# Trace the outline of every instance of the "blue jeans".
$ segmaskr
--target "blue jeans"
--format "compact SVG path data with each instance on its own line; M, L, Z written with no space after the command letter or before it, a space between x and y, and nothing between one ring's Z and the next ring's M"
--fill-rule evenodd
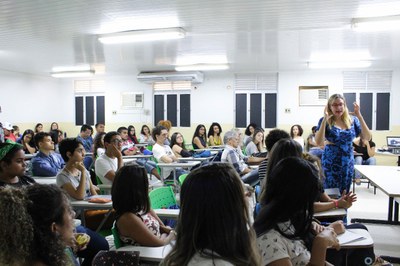
M241 179L244 183L249 184L249 185L254 187L255 185L259 184L259 178L258 169L256 169L242 176L241 175Z

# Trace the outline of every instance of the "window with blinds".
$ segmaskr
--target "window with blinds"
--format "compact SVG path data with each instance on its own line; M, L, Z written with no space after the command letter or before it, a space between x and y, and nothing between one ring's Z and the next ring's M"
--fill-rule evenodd
M364 119L371 130L390 130L390 103L391 93L392 71L348 71L343 73L343 82L344 96L345 96L349 111L353 112L353 102L358 102Z
M105 81L103 80L74 80L75 104L75 125L81 125L86 124L93 125L97 123L105 123Z
M244 128L250 123L256 123L259 127L268 128L275 128L277 124L277 97L278 73L264 73L260 74L235 74L235 126L238 127Z

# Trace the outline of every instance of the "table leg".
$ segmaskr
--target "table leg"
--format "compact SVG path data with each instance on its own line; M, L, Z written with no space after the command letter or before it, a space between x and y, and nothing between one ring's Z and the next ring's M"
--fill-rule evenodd
M393 205L394 199L393 197L389 197L389 202L388 206L389 204L388 211L388 221L391 222L393 221Z
M112 211L112 209L110 209L106 214L102 221L101 222L96 230L96 232L99 232L107 220L110 215Z
M399 204L396 200L394 203L394 215L393 219L394 217L394 222L399 222Z

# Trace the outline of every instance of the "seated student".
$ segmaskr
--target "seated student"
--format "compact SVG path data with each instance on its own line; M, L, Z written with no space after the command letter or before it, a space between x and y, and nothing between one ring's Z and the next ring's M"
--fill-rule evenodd
M131 141L135 144L138 144L139 142L136 136L136 134L135 127L133 125L129 125L127 129L128 133L128 137L130 141Z
M353 202L357 201L357 196L350 191L347 195L345 190L339 199L333 199L325 192L321 182L321 190L318 197L316 202L314 204L314 211L315 213L329 210L337 208L343 208L347 209L351 207ZM307 153L302 154L303 159L307 160L316 166L318 170L320 181L323 182L324 174L322 170L322 166L320 161L318 157L312 155Z
M26 187L35 184L35 180L31 178L24 175L26 169L26 165L24 159L24 154L21 145L16 143L4 143L0 145L0 154L5 156L0 159L0 187L6 186L19 187L17 188ZM91 265L91 261L98 251L108 249L108 244L105 239L96 233L82 226L79 226L75 229L80 233L85 233L89 235L91 239L86 249L82 250L78 252L78 256L85 258L86 262L82 265Z
M182 265L261 265L261 258L255 242L255 234L249 222L249 217L242 183L236 171L228 164L217 163L199 168L191 172L182 185L180 197L180 213L177 225L177 240L172 250L160 265L166 266ZM211 226L209 221L213 221Z
M337 236L346 230L342 222L336 222L327 227L320 226L313 222L313 205L320 186L317 169L314 165L298 157L287 157L277 163L268 176L265 197L261 198L262 208L254 224L257 235L258 246L263 257L263 265L330 265L327 261L336 265L366 265L368 259L374 261L375 256L372 248L346 249L339 251L331 250L327 251L328 247L340 248ZM377 261L383 261L378 256Z
M134 142L130 139L128 133L128 129L125 127L119 127L117 131L120 135L122 140L121 153L126 156L127 155L131 155L140 154L140 150L136 147ZM141 158L136 159L136 163L140 165L145 167L148 172L149 173L153 175L158 179L161 180L161 178L156 167L157 167L155 162Z
M92 152L93 150L93 140L92 136L93 132L93 128L89 125L85 124L81 126L80 133L77 137L78 140L82 143L84 147L86 152ZM84 164L87 170L88 170L93 162L93 160L91 156L87 156L84 160Z
M159 162L166 163L172 163L177 161L177 159L172 150L169 146L164 144L168 136L168 131L165 127L161 126L156 126L152 131L153 137L156 141L156 142L152 149L154 158ZM163 178L165 179L171 177L172 177L172 172L174 168L170 167L172 168L164 168L163 174ZM176 168L176 173L179 177L181 174L188 173L185 171L181 168Z
M169 227L165 226L156 214L151 208L148 192L149 188L147 173L144 167L137 165L128 165L123 167L117 171L112 187L112 195L113 207L116 213L116 219L115 224L122 242L129 245L137 245L154 247L166 245L171 241L175 239L175 232Z
M224 150L221 157L221 162L230 163L235 169L241 177L243 182L253 186L259 183L258 169L251 170L245 162L251 162L256 161L260 162L265 158L247 157L241 155L237 150L239 143L239 137L237 133L233 131L228 131L224 136L225 149Z
M246 154L249 156L254 156L263 152L264 140L264 130L261 128L256 128L254 131L252 136L252 140L247 144L246 149ZM264 154L264 158L265 156L267 154Z
M375 153L375 144L372 140L372 137L370 141L369 141L364 138L363 133L361 133L358 137L353 140L353 144L354 152L357 152L354 156L354 164L357 165L376 165L376 158L374 157ZM360 177L361 179L361 174L357 171L355 171L356 179L356 184L359 185L361 184Z
M268 153L266 159L260 163L258 171L259 173L259 177L261 181L261 186L265 185L263 180L266 179L266 175L267 171L268 161L270 154L271 151L275 143L281 139L290 139L290 135L286 131L279 129L272 129L268 134L265 139L266 148Z
M17 143L0 143L0 188L7 185L9 186L20 187L33 184L35 183L34 179L25 175L26 167L25 158L25 154L23 150L23 146Z
M305 142L302 136L303 132L303 130L301 126L297 124L291 127L290 134L291 138L299 143L302 148L302 152L303 150L304 152Z
M184 157L191 157L192 155L192 153L188 151L185 147L185 144L182 133L176 132L171 136L171 142L170 146L174 154L177 158Z
M74 234L74 224L73 222L74 214L65 195L60 189L55 186L41 185L38 184L28 187L24 190L12 188L7 188L0 190L0 225L0 242L3 243L0 252L0 265L78 265L70 249L66 250L68 247L72 247L76 245Z
M104 132L102 132L97 134L94 140L93 153L93 159L94 161L99 157L105 153L104 138L104 136L107 134Z
M219 123L215 122L213 122L210 127L207 135L209 142L208 141L209 146L219 146L223 145L222 136L221 138L222 129Z
M322 157L322 155L324 151L324 147L323 146L319 146L316 144L315 137L317 126L313 126L312 129L312 133L307 137L306 146L306 150L312 155L317 156L320 160Z
M62 131L57 129L58 130L53 130L49 132L54 143L54 148L55 152L59 153L59 148L58 146L60 142L64 139L64 136Z
M20 139L22 135L21 135L19 127L17 125L13 125L12 127L13 129L13 133L16 139L17 140L19 140Z
M243 143L244 147L246 147L248 143L252 140L252 136L254 132L254 130L258 127L256 123L251 122L246 128L245 131L244 140L243 138Z
M95 170L96 176L100 179L103 184L112 184L115 176L116 171L123 166L123 160L121 150L122 143L122 139L119 133L115 131L111 131L106 134L104 138L105 153L96 159L95 164Z
M95 139L96 138L98 134L102 133L106 133L105 130L105 124L101 122L97 123L96 122L95 127L96 133L93 139Z
M16 142L16 138L14 134L13 133L13 128L10 122L4 122L3 124L2 122L2 126L4 134L4 141L9 140L9 141Z
M54 152L54 143L51 138L50 134L45 132L40 132L35 135L34 140L39 152L32 158L31 162L32 168L32 172L34 176L56 176L58 172L62 169L65 164L60 154Z
M50 128L49 132L51 132L53 130L60 130L59 126L57 122L52 122Z
M205 149L207 146L207 140L206 135L207 137L206 129L204 125L201 124L197 126L192 139L192 143L193 149Z
M165 140L164 145L168 145L169 147L170 143L170 133L172 126L172 124L170 120L160 120L157 124L157 126L162 126L166 128L168 133L167 138ZM153 134L152 135L155 142L156 140L154 138Z
M144 143L143 142L150 144L148 145L152 145L156 142L153 139L151 134L150 129L147 125L143 125L141 129L140 140L139 138L140 143Z
M57 185L66 191L68 196L72 200L82 200L89 196L93 195L97 195L96 187L92 184L89 171L85 167L83 163L85 155L85 151L83 147L82 143L75 138L68 138L61 141L60 146L60 153L66 163L62 171L58 173L57 178Z
M43 132L43 124L41 123L37 123L35 126L34 130L35 134L42 132Z
M28 129L26 130L25 130L22 136L17 142L21 144L26 155L27 154L32 154L36 153L36 147L34 141L34 134L33 130Z

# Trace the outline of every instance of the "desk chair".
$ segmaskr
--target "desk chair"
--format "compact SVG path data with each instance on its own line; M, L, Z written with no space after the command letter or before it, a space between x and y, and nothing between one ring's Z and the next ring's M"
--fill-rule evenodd
M183 174L181 175L180 175L178 179L179 179L180 186L181 185L182 185L186 178L188 174Z
M149 196L152 210L153 209L157 209L168 208L173 206L177 204L174 192L170 186L165 186L167 187L163 187L157 188L149 192Z
M114 241L115 249L117 249L123 246L123 244L120 238L118 231L116 227L116 222L115 220L111 229L113 237L114 237Z

